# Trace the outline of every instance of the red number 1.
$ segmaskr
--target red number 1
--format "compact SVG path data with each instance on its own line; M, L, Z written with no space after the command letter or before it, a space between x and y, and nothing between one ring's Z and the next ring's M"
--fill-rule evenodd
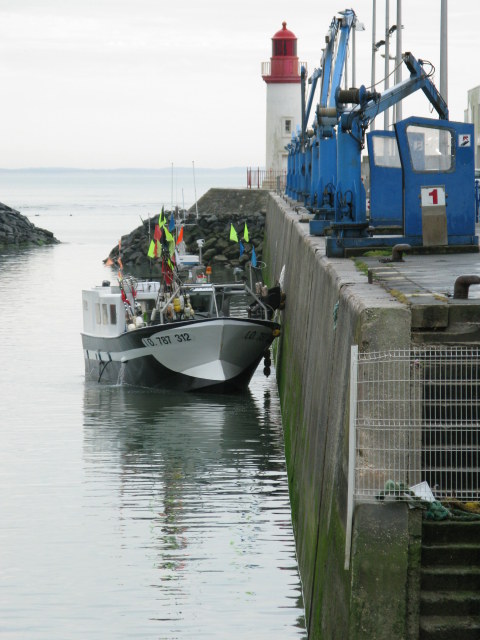
M438 203L438 196L437 189L433 189L432 191L427 194L430 196L432 196L433 204L433 205L437 205Z

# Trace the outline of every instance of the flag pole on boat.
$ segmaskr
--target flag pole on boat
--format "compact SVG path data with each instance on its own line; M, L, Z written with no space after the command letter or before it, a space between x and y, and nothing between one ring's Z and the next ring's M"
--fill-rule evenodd
M195 176L195 172L194 161L192 161L193 178L194 184L194 192L195 200L196 214L196 218L198 222L198 207L196 189Z
M173 211L173 161L171 164L171 211Z

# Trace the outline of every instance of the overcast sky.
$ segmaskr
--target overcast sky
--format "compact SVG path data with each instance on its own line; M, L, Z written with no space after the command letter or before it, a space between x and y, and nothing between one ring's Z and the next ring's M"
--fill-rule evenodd
M193 160L196 167L263 166L265 161L265 120L266 86L261 77L261 62L271 59L271 38L285 20L298 39L298 58L308 64L309 74L318 66L326 32L333 16L347 6L332 0L305 1L277 0L104 0L0 0L0 71L1 103L0 136L2 154L0 168L68 167L97 168L190 166ZM451 119L462 120L467 100L467 90L480 84L480 2L476 0L449 0L449 103ZM435 80L439 87L440 45L440 0L403 0L403 49L432 62L437 69ZM372 0L358 0L352 7L367 31L357 34L357 84L371 85ZM430 115L426 100L421 92L404 103L403 115ZM378 0L377 40L385 37L384 0ZM396 0L390 0L390 24L396 23ZM377 58L377 81L383 77L384 59Z

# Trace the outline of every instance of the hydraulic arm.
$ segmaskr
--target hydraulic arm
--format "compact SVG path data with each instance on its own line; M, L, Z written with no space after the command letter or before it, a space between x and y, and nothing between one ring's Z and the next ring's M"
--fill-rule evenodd
M448 121L448 107L425 70L422 61L416 60L411 53L405 53L402 58L410 72L410 77L382 93L367 91L363 85L358 89L336 90L336 105L339 122L337 137L337 181L335 197L335 219L334 230L359 232L367 227L365 190L361 180L361 152L364 146L365 133L370 123L376 116L421 88L441 118ZM354 104L354 108L346 109L345 104Z
M340 13L341 18L333 17L325 39L326 45L322 53L320 69L315 69L309 81L311 85L307 101L305 101L306 78L304 69L302 69L302 121L300 134L293 134L291 143L286 147L289 152L289 169L287 175L287 195L310 204L318 203L318 191L323 190L322 186L325 181L321 179L322 170L328 182L335 182L336 165L335 136L334 127L336 123L335 100L335 91L340 85L348 49L348 44L351 30L355 23L356 16L353 10L348 9ZM320 84L319 108L330 106L335 117L327 122L325 118L321 123L315 120L313 135L307 135L307 126L313 103L316 87ZM290 170L295 171L300 170L300 175L290 175ZM324 151L320 148L324 139L328 141L322 146L329 147ZM301 153L301 159L290 157Z

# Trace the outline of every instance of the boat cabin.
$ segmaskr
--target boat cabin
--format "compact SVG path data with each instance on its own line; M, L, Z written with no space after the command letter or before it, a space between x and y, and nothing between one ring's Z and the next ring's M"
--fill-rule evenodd
M104 337L115 337L132 330L150 324L160 324L181 321L230 316L230 303L232 295L244 292L228 286L207 284L186 286L168 297L161 291L160 283L155 281L141 281L136 284L134 297L130 288L124 287L127 292L122 298L122 289L106 281L101 285L82 292L83 314L83 333Z
M124 304L121 297L119 286L113 286L105 283L101 286L97 286L89 290L82 290L83 322L83 331L87 334L105 337L115 337L125 332L126 328L126 317Z

